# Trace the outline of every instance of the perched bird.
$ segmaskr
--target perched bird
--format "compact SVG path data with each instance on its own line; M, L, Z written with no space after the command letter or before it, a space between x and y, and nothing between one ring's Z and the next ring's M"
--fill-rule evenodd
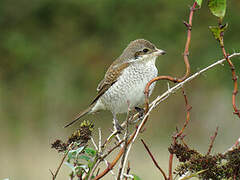
M102 110L110 110L113 115L115 123L116 121L116 115L119 113L123 113L128 112L128 108L132 109L144 103L145 97L144 93L145 87L150 80L154 78L158 75L158 71L155 65L155 62L158 56L166 54L164 50L157 49L155 45L148 41L143 39L138 39L131 42L130 43L119 57L111 64L106 73L103 80L99 84L97 88L97 95L88 108L78 114L74 120L65 126L66 127L70 126L82 117L87 114L93 113ZM149 89L149 94L151 95L155 85L153 82Z

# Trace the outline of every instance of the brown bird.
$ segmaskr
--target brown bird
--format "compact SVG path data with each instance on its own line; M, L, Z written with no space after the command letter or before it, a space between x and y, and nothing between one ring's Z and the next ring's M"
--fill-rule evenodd
M106 73L103 80L99 84L97 88L97 95L92 102L89 107L77 115L75 119L64 127L70 126L82 117L87 114L93 113L102 110L109 110L112 112L114 119L114 123L117 123L116 115L119 113L123 113L128 112L128 108L132 109L138 106L143 104L145 99L144 92L145 87L149 81L158 75L158 71L155 65L155 62L158 56L166 54L164 50L157 49L155 45L148 41L143 39L138 39L131 42L119 57L111 64ZM154 88L155 83L150 86L150 96Z

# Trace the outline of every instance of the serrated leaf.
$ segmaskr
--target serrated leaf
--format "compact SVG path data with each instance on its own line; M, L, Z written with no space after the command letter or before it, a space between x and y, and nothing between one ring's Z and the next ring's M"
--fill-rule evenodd
M220 27L218 26L209 26L209 28L213 34L215 39L219 41L220 41L221 36L221 32L222 33L227 29L228 25L229 24L226 24Z
M92 157L94 157L96 154L96 150L95 150L91 148L85 148L85 150L84 150L86 154L87 154Z
M201 7L202 1L203 0L195 0L200 7Z
M134 178L134 180L140 180L142 179L138 176L134 174L132 174Z
M226 0L209 0L208 2L208 6L212 14L222 19L225 15L226 9Z

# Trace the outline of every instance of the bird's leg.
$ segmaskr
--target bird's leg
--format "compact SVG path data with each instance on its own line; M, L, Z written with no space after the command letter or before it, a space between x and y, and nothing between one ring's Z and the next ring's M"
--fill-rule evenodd
M113 122L114 132L116 132L115 137L119 143L120 142L122 141L119 135L123 129L119 123L116 117L116 114L113 114ZM123 147L123 144L119 145L122 147Z
M144 114L144 108L136 107L135 106L135 110L139 113L138 117L139 119L143 118Z
M138 121L143 119L144 115L144 108L135 107L135 109L138 113L138 118L137 119L130 122L132 124L134 124L138 122Z
M119 123L117 119L115 113L113 116L113 123L114 131L117 131L118 133L122 133L121 132L123 129Z

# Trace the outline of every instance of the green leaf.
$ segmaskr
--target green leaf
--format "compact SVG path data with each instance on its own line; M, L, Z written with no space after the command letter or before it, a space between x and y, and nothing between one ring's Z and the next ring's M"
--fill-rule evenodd
M209 26L209 28L211 31L213 35L216 40L220 40L220 28L217 26Z
M80 152L81 153L84 149L85 148L83 145L82 147L78 147L80 148L74 150L70 150L68 153L68 161L70 161L72 159L76 159Z
M190 174L190 175L183 178L180 180L187 180L192 178L193 177L198 177L198 175L208 170L206 169L204 170L202 170L197 172L193 174Z
M226 9L226 0L209 0L208 2L208 6L212 14L222 19L225 15Z
M229 24L226 24L220 27L218 26L209 26L209 28L213 34L215 39L219 41L221 40L221 33L222 33L227 29L228 25Z
M75 167L71 164L67 162L64 162L64 164L68 166L72 171L74 174L75 172Z
M140 180L142 179L138 176L134 174L132 174L134 178L134 180Z
M85 146L82 146L77 149L76 150L76 156L80 155L78 154L80 153L84 150Z
M202 1L203 0L195 0L200 7L201 7Z
M86 154L87 154L92 157L94 157L96 154L96 150L95 150L91 148L85 148L85 150L84 150Z
M92 158L89 158L89 157L85 155L82 155L77 158L82 159L88 161Z

